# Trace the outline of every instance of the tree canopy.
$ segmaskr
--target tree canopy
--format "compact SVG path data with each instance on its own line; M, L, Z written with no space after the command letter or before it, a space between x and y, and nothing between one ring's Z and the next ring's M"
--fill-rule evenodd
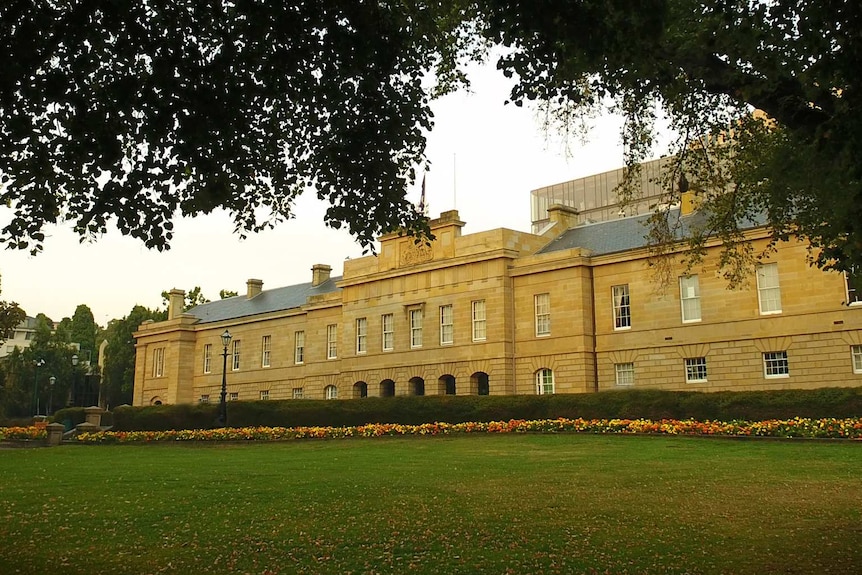
M151 0L129 3L11 0L0 6L0 53L7 64L0 78L0 171L5 182L0 198L15 214L2 230L2 240L21 249L40 250L45 223L70 219L81 236L101 234L112 217L120 229L161 250L169 244L173 217L229 209L240 232L253 231L291 217L294 198L308 188L330 202L325 221L333 227L345 226L365 246L383 231L427 232L427 222L405 199L405 191L425 162L425 132L432 127L431 98L460 78L459 66L494 44L506 47L497 67L518 81L507 99L518 105L535 100L562 127L607 107L623 113L627 162L632 165L654 153L656 115L665 114L678 135L667 193L678 196L681 181L690 181L712 213L708 228L731 244L739 237L738 222L756 215L766 216L778 239L795 232L811 241L813 259L821 266L845 269L862 263L860 90L862 5L844 0L485 0L410 1L308 0L293 2ZM769 122L750 116L753 107L766 112ZM734 144L729 146L716 136L733 131Z

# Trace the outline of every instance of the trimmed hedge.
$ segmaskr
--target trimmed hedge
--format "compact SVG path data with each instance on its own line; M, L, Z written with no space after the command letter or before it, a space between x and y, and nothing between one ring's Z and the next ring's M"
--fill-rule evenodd
M587 394L562 394L542 396L410 396L353 400L301 400L234 402L228 403L228 422L231 427L346 427L377 423L413 425L436 422L453 423L503 421L513 419L536 420L561 418L606 419L622 418L660 420L665 419L711 421L789 419L794 417L815 418L862 417L862 388L822 388L813 390L789 390L742 392L680 392L653 390L616 390ZM154 431L215 428L218 404L183 404L142 407L121 406L113 411L114 431Z

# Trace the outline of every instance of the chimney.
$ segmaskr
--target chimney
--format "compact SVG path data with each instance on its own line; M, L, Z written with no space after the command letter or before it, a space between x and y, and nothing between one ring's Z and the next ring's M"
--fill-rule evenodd
M560 204L554 204L547 208L548 217L551 223L560 224L562 230L566 230L576 226L578 222L578 211L574 208Z
M696 211L699 207L701 202L695 190L688 190L681 193L680 206L680 213L683 217L689 215Z
M260 294L262 290L263 281L259 279L247 279L247 299L251 299Z
M174 319L180 316L184 312L185 295L185 291L180 289L175 288L169 291L168 308L168 319Z
M311 268L313 273L312 280L312 287L318 286L324 283L330 279L330 273L332 268L330 266L323 264L316 264Z

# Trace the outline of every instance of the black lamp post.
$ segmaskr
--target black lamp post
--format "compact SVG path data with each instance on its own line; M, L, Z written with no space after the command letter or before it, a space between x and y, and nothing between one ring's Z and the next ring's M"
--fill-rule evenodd
M34 394L33 399L34 411L34 415L39 415L39 401L38 384L39 372L38 368L43 366L45 363L45 359L34 360L34 365L36 369L34 371Z
M68 402L69 406L76 406L77 396L77 379L76 368L79 359L77 354L73 354L71 358L71 363L73 367L72 374L72 385L70 391L69 401Z
M227 424L227 415L226 398L227 394L226 387L226 371L228 352L228 347L232 337L229 331L227 329L222 333L221 338L223 345L223 371L218 420L219 425L226 428Z
M50 388L49 389L49 400L48 407L46 415L52 415L53 390L56 379L53 375L49 379Z

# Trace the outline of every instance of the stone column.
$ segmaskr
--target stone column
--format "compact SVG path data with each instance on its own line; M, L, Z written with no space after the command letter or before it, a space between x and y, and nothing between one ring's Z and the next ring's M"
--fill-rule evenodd
M65 428L63 424L59 423L51 423L46 426L47 432L47 446L56 446L60 445L64 432Z

